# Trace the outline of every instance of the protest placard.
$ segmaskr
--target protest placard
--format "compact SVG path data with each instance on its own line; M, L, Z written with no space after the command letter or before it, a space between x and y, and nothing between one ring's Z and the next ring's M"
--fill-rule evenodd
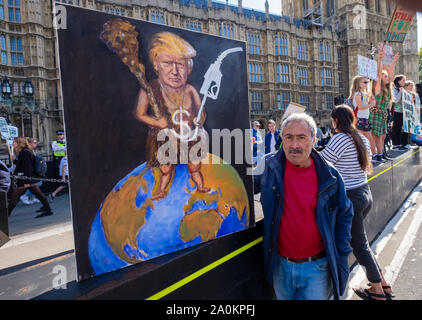
M420 109L421 105L419 95L417 94L415 94L415 105L416 119L418 119L420 123L421 120L420 115L421 115L421 111Z
M14 138L18 137L18 129L17 127L8 125L7 128L8 131L7 140L10 147L12 146Z
M292 102L290 102L290 103L286 109L286 110L282 118L281 123L289 116L294 113L304 113L306 109L306 107L296 103Z
M394 12L390 21L389 28L388 26L386 37L386 41L391 42L403 42L411 26L412 21L415 14L414 12L411 12L405 9L400 6L397 6Z
M378 79L378 69L377 62L374 60L358 55L358 75L363 76L377 81Z
M2 117L0 117L0 131L2 139L7 140L9 135L8 125L6 119Z
M412 95L405 90L402 90L402 96L403 118L403 131L409 133L419 135L421 134L420 123L419 112L415 109L417 109L415 102L413 104Z
M384 57L382 60L382 64L385 66L391 66L394 58L394 54L391 46L385 45L383 47Z

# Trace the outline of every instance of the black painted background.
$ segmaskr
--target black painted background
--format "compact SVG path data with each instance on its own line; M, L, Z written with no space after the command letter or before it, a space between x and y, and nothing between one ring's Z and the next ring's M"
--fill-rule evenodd
M58 31L61 75L69 165L72 214L75 238L75 247L79 280L90 277L92 273L87 252L87 245L91 225L101 203L119 180L145 161L145 143L148 127L134 118L133 113L139 88L138 81L115 53L111 52L99 38L104 23L117 16L95 11L67 6L67 29ZM204 127L211 136L211 129L250 129L245 43L227 39L132 19L121 17L136 26L142 59L147 71L147 79L151 80L156 77L148 59L149 41L156 32L169 31L177 34L189 42L197 50L197 55L194 59L194 67L188 81L199 90L202 84L204 74L221 52L229 48L241 46L244 51L228 55L223 61L221 69L223 76L220 93L217 101L208 99L205 106L207 117ZM254 226L252 177L246 174L247 165L233 165L242 179L247 190L251 207L251 217L250 224Z

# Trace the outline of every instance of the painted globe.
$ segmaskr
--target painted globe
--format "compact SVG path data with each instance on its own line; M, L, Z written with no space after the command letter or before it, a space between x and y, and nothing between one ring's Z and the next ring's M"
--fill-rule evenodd
M185 163L176 165L172 178L166 190L166 197L160 200L151 201L151 196L157 194L161 174L159 168L151 168L144 163L136 168L120 181L116 185L101 204L91 227L88 243L88 251L91 265L95 275L108 272L208 241L229 234L246 229L249 225L249 200L244 184L236 170L216 156L211 154L202 161L201 170L205 187L212 188L208 193L198 192Z

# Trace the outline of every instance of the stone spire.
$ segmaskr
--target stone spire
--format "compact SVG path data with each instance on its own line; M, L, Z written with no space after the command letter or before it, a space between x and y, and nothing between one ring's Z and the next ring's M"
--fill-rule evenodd
M269 5L268 0L266 0L265 5L265 11L266 19L269 20Z
M239 13L242 13L242 0L238 0L238 9Z

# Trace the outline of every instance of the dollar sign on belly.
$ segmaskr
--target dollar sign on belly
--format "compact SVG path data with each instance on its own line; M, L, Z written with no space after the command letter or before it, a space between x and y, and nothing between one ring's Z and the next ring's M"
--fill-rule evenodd
M183 121L183 114L187 116L185 117L190 117L190 113L186 110L180 109L174 112L172 116L172 122L180 127L180 133L179 138L184 140L188 139L191 133L191 129L189 126L187 121Z

